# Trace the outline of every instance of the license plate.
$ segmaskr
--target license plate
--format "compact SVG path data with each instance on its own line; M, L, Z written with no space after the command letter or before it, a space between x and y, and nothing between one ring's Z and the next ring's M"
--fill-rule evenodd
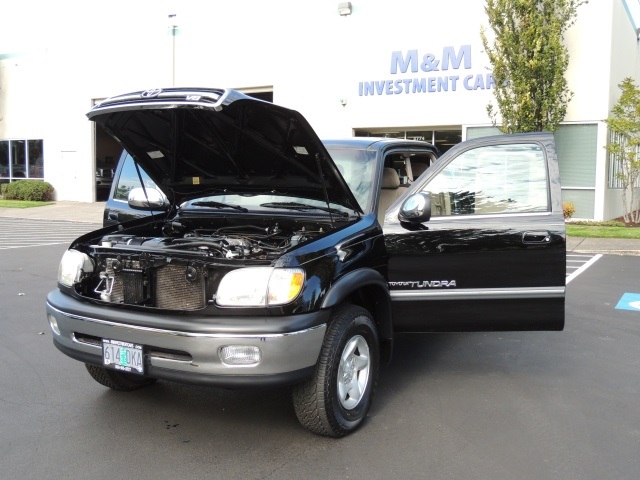
M110 339L103 339L103 366L125 372L139 374L144 374L143 349L142 345Z

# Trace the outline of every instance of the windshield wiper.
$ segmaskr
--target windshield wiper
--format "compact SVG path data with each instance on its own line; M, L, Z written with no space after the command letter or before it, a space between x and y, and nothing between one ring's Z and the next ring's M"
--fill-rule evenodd
M350 215L346 212L333 208L329 207L315 206L301 203L293 202L271 202L267 203L260 204L261 207L274 208L279 208L297 210L303 211L304 210L319 210L338 215L343 217L347 217Z
M213 201L197 201L190 204L193 206L201 206L217 208L228 208L240 211L244 213L250 211L246 208L241 206L229 204Z

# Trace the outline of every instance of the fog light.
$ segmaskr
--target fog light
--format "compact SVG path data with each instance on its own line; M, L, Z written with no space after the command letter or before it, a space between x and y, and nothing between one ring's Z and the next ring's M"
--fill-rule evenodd
M59 335L62 333L60 331L56 319L53 315L49 314L47 315L50 326L50 327L54 334Z
M259 348L255 346L247 346L238 345L234 346L224 346L219 349L219 357L224 364L230 366L248 366L257 365L261 360L261 352Z

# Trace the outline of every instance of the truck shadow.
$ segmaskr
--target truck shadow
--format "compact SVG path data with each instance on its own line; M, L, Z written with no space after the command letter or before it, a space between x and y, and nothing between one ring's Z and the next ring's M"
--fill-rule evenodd
M524 375L536 375L542 372L548 373L559 368L553 362L554 357L547 354L552 345L557 343L557 332L479 332L467 333L403 334L396 336L392 361L388 364L382 365L374 407L380 413L387 405L406 392L429 394L432 390L446 388L453 378L458 381L479 381L491 377L497 378Z
M135 426L146 431L150 429L177 442L205 444L212 446L216 443L211 434L214 430L227 438L241 439L246 435L272 443L275 434L286 435L286 442L315 439L312 444L330 440L312 435L299 425L293 407L290 387L232 390L210 387L201 387L160 381L151 387L128 393L107 390L93 394L92 416L98 411L100 420L122 429L135 431ZM392 362L381 366L377 390L371 412L373 416L393 415L400 404L409 396L428 399L436 391L444 400L454 393L448 389L453 384L482 382L491 377L499 379L503 376L518 376L552 368L540 347L547 342L547 333L496 332L492 333L452 333L397 335Z
M255 389L229 390L220 388L195 386L160 381L150 387L132 392L119 392L108 390L96 394L92 408L93 415L99 412L98 418L115 430L126 431L153 431L155 436L161 436L172 442L215 445L215 438L228 440L235 438L251 437L255 440L264 436L264 441L269 442L275 432L291 435L297 432L303 436L308 433L299 426L292 404L290 387L275 387Z

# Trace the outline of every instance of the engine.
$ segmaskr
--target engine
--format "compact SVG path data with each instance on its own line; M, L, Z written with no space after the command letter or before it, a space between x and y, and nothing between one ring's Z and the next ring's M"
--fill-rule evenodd
M207 257L216 258L239 259L273 259L277 258L290 248L306 241L323 232L322 228L312 231L302 227L300 230L288 233L280 229L278 225L266 228L255 226L231 226L219 228L214 230L200 229L195 229L182 233L183 226L174 222L166 226L163 230L167 235L162 237L150 237L120 234L104 236L101 241L101 246L109 248L117 248L134 249L138 247L152 248L168 252L195 252Z

